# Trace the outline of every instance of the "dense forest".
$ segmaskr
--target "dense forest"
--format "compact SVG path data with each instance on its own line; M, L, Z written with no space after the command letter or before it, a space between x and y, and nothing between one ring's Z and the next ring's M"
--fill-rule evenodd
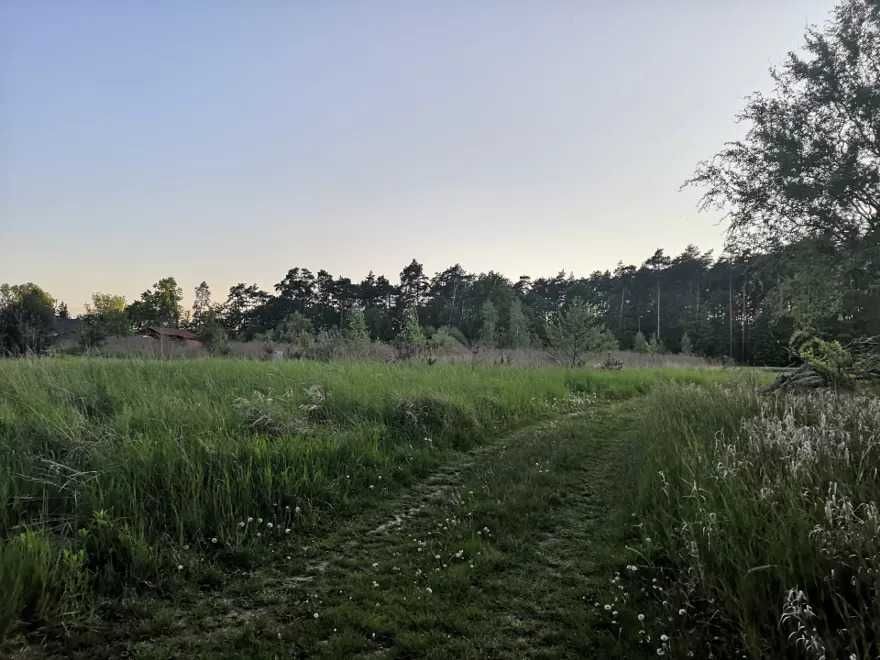
M728 224L727 248L719 259L692 246L676 257L659 250L639 266L626 265L580 278L561 273L553 277L508 279L497 272L472 274L456 264L431 277L415 259L401 271L398 282L370 273L360 282L300 267L291 268L270 291L246 282L231 287L226 298L215 303L205 282L196 289L194 307L186 314L181 308L182 292L174 278L162 279L130 305L120 296L96 293L85 317L84 345L150 325L185 326L214 342L219 337L283 340L308 334L344 332L353 328L360 334L382 342L436 335L466 344L505 347L546 346L555 320L577 301L589 308L589 319L599 319L621 348L692 353L750 364L780 365L791 362L791 337L809 335L845 344L880 334L880 7L874 2L851 0L840 4L827 28L808 30L802 52L790 54L784 65L773 71L774 91L751 96L738 119L750 128L742 140L726 144L713 158L700 164L687 184L703 190L703 206L723 208ZM0 353L41 351L49 340L53 314L67 316L38 285L28 284L0 288Z

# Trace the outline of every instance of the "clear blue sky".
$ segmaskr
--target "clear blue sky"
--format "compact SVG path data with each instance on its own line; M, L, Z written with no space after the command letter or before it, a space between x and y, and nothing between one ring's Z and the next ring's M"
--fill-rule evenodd
M188 292L204 278L220 299L234 281L256 281L269 289L294 264L359 278L371 268L393 278L415 256L432 273L458 261L473 271L498 270L509 276L552 274L563 268L579 274L644 260L658 246L674 254L690 242L718 251L723 241L717 215L696 213L696 191L677 191L696 163L739 134L733 119L748 92L768 88L768 67L799 46L807 23L823 23L834 3L829 0L506 1L419 2L113 1L5 0L0 7L0 282L35 281L78 311L93 291L121 293L132 299L163 275L175 275Z

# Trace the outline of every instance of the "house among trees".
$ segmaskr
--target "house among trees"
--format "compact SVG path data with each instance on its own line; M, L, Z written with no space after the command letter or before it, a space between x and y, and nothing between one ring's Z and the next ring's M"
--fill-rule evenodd
M201 346L202 344L197 335L185 329L154 326L148 326L142 332L143 335L160 341L160 343L173 342L178 342L187 346Z
M63 343L65 342L74 344L78 342L84 324L82 320L78 319L60 316L55 316L52 320L52 326L48 336L56 343Z

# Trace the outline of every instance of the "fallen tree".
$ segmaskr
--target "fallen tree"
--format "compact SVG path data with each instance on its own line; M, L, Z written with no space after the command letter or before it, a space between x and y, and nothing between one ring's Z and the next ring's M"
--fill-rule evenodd
M790 343L792 353L803 362L795 369L783 373L763 391L767 392L801 390L828 387L838 389L851 389L861 382L880 382L880 337L866 337L857 339L845 345L836 340L827 341L805 332L799 332L794 334Z

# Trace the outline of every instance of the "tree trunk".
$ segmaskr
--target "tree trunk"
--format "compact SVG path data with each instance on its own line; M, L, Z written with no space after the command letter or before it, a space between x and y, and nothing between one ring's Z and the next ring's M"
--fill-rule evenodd
M734 356L734 330L733 307L732 273L729 273L729 308L728 312L729 318L729 354L732 359Z
M657 284L657 305L656 340L659 345L661 339L661 292L659 278Z
M742 353L741 358L743 362L746 362L746 321L747 323L746 314L746 289L747 279L744 278L742 289L742 343Z

